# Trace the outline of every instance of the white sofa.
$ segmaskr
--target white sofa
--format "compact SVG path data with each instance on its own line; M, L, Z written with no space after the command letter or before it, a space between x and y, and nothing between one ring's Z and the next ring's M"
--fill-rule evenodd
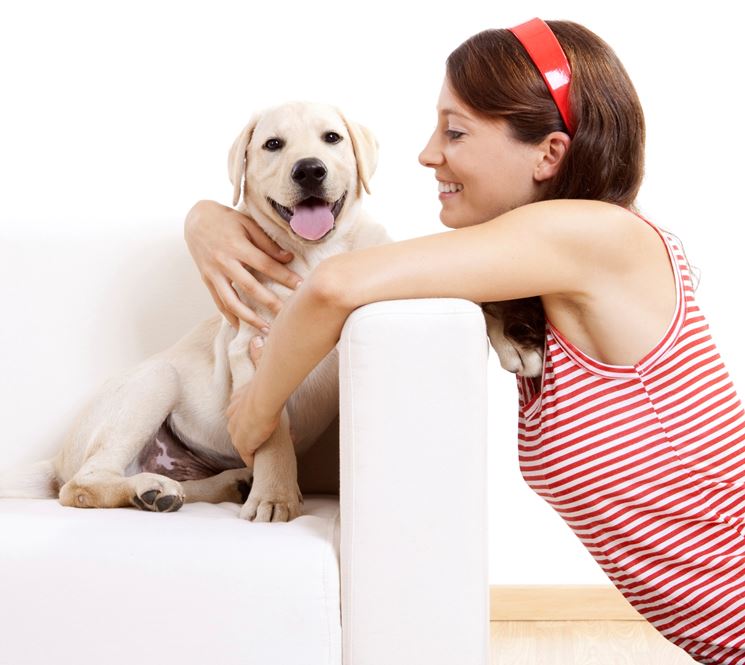
M134 509L86 510L61 507L55 500L0 500L0 665L123 665L171 662L186 665L487 665L489 650L487 551L487 337L481 308L467 300L445 298L377 302L355 310L345 324L340 341L340 418L299 462L299 481L305 497L304 515L284 525L240 521L238 504L188 504L174 514L145 513Z

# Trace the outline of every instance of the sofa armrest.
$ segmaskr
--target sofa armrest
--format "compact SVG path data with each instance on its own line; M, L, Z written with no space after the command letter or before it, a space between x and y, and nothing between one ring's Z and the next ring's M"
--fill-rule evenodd
M358 308L348 317L339 340L340 371L340 552L343 665L453 665L487 665L489 653L487 494L487 367L488 341L482 309L470 300L451 298L380 301Z

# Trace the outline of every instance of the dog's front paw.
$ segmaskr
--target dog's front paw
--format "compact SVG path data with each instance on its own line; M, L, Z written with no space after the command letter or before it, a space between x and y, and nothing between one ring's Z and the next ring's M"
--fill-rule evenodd
M508 371L526 377L535 377L541 375L543 366L543 357L542 352L537 349L516 345L509 342L506 338L503 338L492 345L498 355L501 366Z
M249 495L240 512L240 517L249 521L264 522L286 522L302 515L301 505L303 501L302 495L296 483L294 488L275 487L262 489L254 484Z
M517 344L508 339L504 333L504 319L502 314L496 316L485 311L485 315L488 337L492 347L497 353L501 366L509 372L528 377L541 376L543 367L543 350L539 348ZM490 303L495 306L500 303Z
M522 376L529 377L536 377L541 376L543 369L543 355L538 349L519 347L519 353L521 361L521 367L517 373Z
M518 375L526 377L537 377L541 376L543 367L543 357L541 352L535 349L513 346L500 357L500 362L503 368Z

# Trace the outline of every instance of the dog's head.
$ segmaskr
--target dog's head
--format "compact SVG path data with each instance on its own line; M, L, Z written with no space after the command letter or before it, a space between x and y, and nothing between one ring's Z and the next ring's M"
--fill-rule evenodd
M233 206L242 200L250 214L265 216L301 242L315 242L325 240L336 227L337 220L361 198L363 186L369 195L369 181L377 165L377 142L369 129L348 120L333 106L307 102L289 102L254 115L235 140L229 152L228 165L230 180L234 187Z

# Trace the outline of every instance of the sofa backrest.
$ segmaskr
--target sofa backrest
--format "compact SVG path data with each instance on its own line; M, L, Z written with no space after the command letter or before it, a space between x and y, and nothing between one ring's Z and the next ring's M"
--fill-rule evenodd
M103 211L99 222L55 217L54 209L39 209L39 223L4 221L0 241L0 276L2 280L4 312L0 335L0 408L4 428L0 443L0 469L54 456L77 413L108 379L173 344L198 323L217 311L192 261L183 238L183 218L118 218L115 210ZM333 449L338 430L330 426L331 448L310 449L302 465L303 491L338 492L338 450Z

